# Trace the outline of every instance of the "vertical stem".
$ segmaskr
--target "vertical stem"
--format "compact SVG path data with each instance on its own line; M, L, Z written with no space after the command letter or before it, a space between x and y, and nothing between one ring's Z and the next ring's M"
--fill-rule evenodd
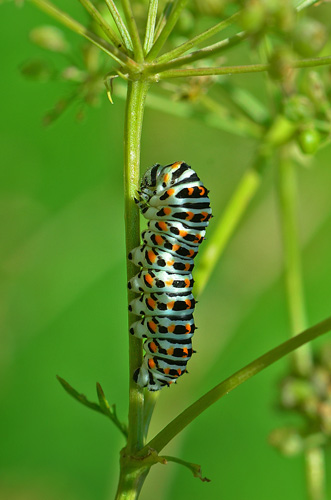
M140 169L140 145L144 106L148 85L145 81L128 82L128 89L125 118L124 155L124 179L125 201L126 245L127 254L135 247L140 245L139 211L134 200L139 185ZM141 366L143 358L142 341L129 334L130 383L129 396L129 421L127 453L131 454L142 448L143 444L144 426L144 417L143 413L144 405L143 389L134 382L133 377L135 370ZM137 272L137 267L127 259L127 275L129 281ZM128 290L128 300L129 302L136 297L136 294ZM129 313L129 325L138 318Z
M300 252L296 213L297 198L295 173L293 163L289 157L287 148L285 145L280 152L279 163L279 179L280 209L285 259L285 274L287 298L291 324L291 330L292 336L296 336L302 329L306 328L307 323L304 296ZM309 500L325 500L325 484L324 453L321 447L317 447L305 451L306 473L306 481ZM293 353L293 367L298 374L308 378L312 369L312 355L310 346L306 344Z
M308 492L308 498L312 500L326 500L325 489L325 470L324 453L321 447L318 447L307 450L305 454L306 468L306 472Z
M296 185L294 166L288 155L287 148L284 146L280 154L279 161L279 188L280 210L281 223L284 249L286 294L291 325L291 335L294 336L307 327L307 323L304 299L299 240L297 224L296 209L297 200ZM293 356L293 362L295 371L302 376L308 376L311 370L312 364L310 346L307 345L297 350Z

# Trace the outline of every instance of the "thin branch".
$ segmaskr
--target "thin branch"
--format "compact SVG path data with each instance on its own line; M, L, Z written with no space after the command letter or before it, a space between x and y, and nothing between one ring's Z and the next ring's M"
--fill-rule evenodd
M296 7L296 10L299 12L304 9L317 4L320 3L321 0L304 0L301 4Z
M115 33L111 27L100 13L92 3L90 0L79 0L82 5L87 11L94 20L100 27L112 43L118 48L122 45L120 40L116 33Z
M126 49L132 52L133 50L132 42L130 36L126 27L119 12L118 11L116 6L113 0L104 0L113 19L115 23L120 34Z
M164 8L162 12L156 25L154 38L154 42L156 41L163 29L170 15L174 1L175 0L168 0L165 4Z
M88 30L82 25L67 14L56 7L48 0L29 0L43 11L73 31L82 36L98 47L120 64L129 68L132 70L136 70L138 66L135 61L126 56L125 54L92 32Z
M331 330L331 316L329 318L317 324L278 346L255 360L216 386L181 413L163 429L139 452L139 456L145 456L150 448L159 452L178 434L196 418L214 403L247 380L296 349L304 344L313 340Z
M177 58L189 50L193 48L203 42L204 42L213 36L222 31L235 22L239 16L238 12L227 19L219 23L202 33L185 42L176 48L164 54L157 59L156 63L163 63Z
M155 81L159 81L160 79L184 77L204 76L242 74L262 72L270 70L271 66L270 64L253 64L251 65L233 66L197 68L187 69L177 69L161 72L155 75ZM331 65L331 56L325 56L325 57L306 59L292 62L292 68L294 69L323 66L323 65Z
M138 30L135 19L133 14L130 0L121 0L124 13L127 22L128 28L129 33L132 41L134 54L138 62L143 62L144 58L143 50Z
M158 0L150 0L148 13L146 25L146 28L144 44L144 54L146 55L150 50L153 44L154 40L155 29L156 19L158 7Z
M284 146L279 156L279 203L281 227L284 251L285 271L286 295L288 306L291 325L291 335L295 336L307 326L307 320L305 307L299 241L296 212L297 200L295 172L293 162L288 156L287 146ZM308 376L312 368L312 359L310 347L307 345L295 352L293 358L294 367L297 373L302 376Z
M152 66L152 72L156 73L169 70L170 69L187 65L199 60L213 57L227 49L228 49L237 45L247 38L248 34L245 32L241 32L231 37L199 50L193 52L185 56L169 61L170 62L157 63Z
M169 17L160 34L146 58L147 61L151 61L155 57L156 57L159 52L170 35L174 27L178 20L180 15L188 0L175 0L171 11Z

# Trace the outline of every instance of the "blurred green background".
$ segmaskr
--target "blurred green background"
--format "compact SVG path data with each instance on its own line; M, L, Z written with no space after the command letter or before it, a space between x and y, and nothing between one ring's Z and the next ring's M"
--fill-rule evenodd
M127 415L128 357L123 202L123 100L116 98L112 107L104 94L101 107L88 110L86 119L78 124L71 109L49 128L41 126L42 118L64 92L65 84L52 83L38 84L24 80L19 71L20 65L30 58L45 54L29 42L28 32L39 24L53 24L44 15L29 5L19 9L6 2L1 6L0 39L2 65L0 135L1 176L0 245L1 269L0 300L0 498L6 500L103 500L113 498L118 478L118 453L124 443L117 430L103 417L84 408L65 394L54 376L58 373L91 399L96 401L95 382L100 381L110 402L115 403L122 418ZM199 354L190 362L190 377L184 377L176 387L162 392L151 426L151 435L204 392L254 358L287 338L289 327L282 278L282 260L277 208L276 174L271 169L266 175L260 190L227 249L197 307L195 347ZM168 447L165 452L202 465L203 474L212 479L211 483L202 483L177 464L154 467L147 480L141 498L147 500L223 498L221 500L292 499L305 498L303 457L285 459L268 445L268 434L275 428L297 420L277 410L278 381L286 369L287 361L282 361L242 386L207 411ZM143 131L142 166L184 160L193 166L211 190L210 196L215 216L210 231L244 171L250 166L254 153L253 142L211 129L199 123L173 117L147 109ZM330 315L331 244L330 147L318 153L315 161L299 171L300 217L306 295L310 325ZM263 76L236 77L237 84L259 90ZM331 473L331 455L328 451L326 472ZM238 50L234 57L240 61Z

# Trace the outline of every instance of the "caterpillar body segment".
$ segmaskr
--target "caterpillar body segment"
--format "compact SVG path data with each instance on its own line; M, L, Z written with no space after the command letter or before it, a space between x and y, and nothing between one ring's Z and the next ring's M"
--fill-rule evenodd
M129 303L129 310L141 318L130 325L130 333L138 338L145 339L144 348L146 353L141 367L137 368L134 378L138 385L152 391L156 391L177 381L180 376L187 372L186 366L193 353L191 340L196 328L194 323L193 314L196 302L192 294L194 259L205 236L205 231L212 216L208 192L194 170L182 161L162 167L159 163L147 170L141 182L136 201L143 215L148 221L148 229L142 233L143 244L130 252L129 259L141 270L128 283L128 288L141 295Z

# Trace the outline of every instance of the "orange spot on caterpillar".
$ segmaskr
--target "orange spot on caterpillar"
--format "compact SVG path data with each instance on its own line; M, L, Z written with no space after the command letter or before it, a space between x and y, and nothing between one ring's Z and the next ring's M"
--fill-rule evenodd
M175 302L176 301L172 301L168 303L167 306L168 309L173 309Z
M175 192L176 191L172 188L168 190L167 189L167 194L170 196L174 194Z
M194 190L194 188L192 187L187 188L188 190L188 196L191 196L193 194Z
M155 369L156 365L153 359L151 357L148 361L148 364L149 368L153 369L154 367Z
M182 238L183 237L187 236L188 232L187 234L187 231L181 230L180 229L179 234Z
M174 262L174 260L170 261L167 261L167 266L173 266Z
M191 328L190 324L186 324L185 327L187 331L186 334L187 332L187 334L191 332Z
M167 226L166 222L162 221L160 221L159 220L158 225L161 230L166 232L167 230L168 232L168 224Z
M167 349L167 354L169 355L173 355L174 351L174 350L173 346L172 348Z
M188 271L190 270L191 264L190 263L186 263L185 266L185 270Z
M168 332L173 333L175 329L175 325L173 324L171 325L169 325L168 330Z
M172 250L175 251L179 250L180 249L180 245L176 244L172 246Z
M158 351L157 344L156 346L155 342L151 342L149 345L149 348L153 351L151 352L156 353Z
M165 368L164 371L164 373L168 375L170 372L170 368Z
M150 285L151 286L153 285L154 279L150 274L146 274L144 280L145 278L146 283Z
M185 358L188 356L188 350L185 346L185 348L183 348L183 353L182 357Z
M167 281L164 283L168 286L171 286L172 285L174 280L171 279Z
M182 371L183 370L179 369L177 371L179 377L181 375Z
M206 218L207 218L209 214L206 212L201 212L202 217L203 216L202 220L206 220Z
M201 186L198 186L198 188L200 192L200 194L199 192L200 196L203 196L205 193L205 188Z
M185 299L186 306L187 304L187 309L190 309L192 306L191 300L187 299L186 301Z
M172 171L173 170L179 167L183 162L176 162L172 165L171 169L172 167Z
M185 279L185 286L187 289L190 285L191 284L189 279Z
M155 236L155 240L157 244L158 245L162 245L164 242L164 238L161 236L156 234Z
M157 308L156 307L156 301L151 298L148 298L147 301L148 306L153 309Z
M166 184L169 180L170 176L170 175L168 172L167 175L166 173L163 179Z
M148 252L148 258L150 261L150 262L154 263L156 259L156 257L155 253L151 250L149 251Z
M190 220L194 217L194 213L190 211L188 211L185 220Z
M151 321L148 324L150 329L154 332L156 332L157 328L157 326L155 322Z
M171 208L167 207L164 207L163 210L165 214L166 215L170 215L171 213Z
M193 257L195 253L195 252L192 248L189 252L189 257Z

